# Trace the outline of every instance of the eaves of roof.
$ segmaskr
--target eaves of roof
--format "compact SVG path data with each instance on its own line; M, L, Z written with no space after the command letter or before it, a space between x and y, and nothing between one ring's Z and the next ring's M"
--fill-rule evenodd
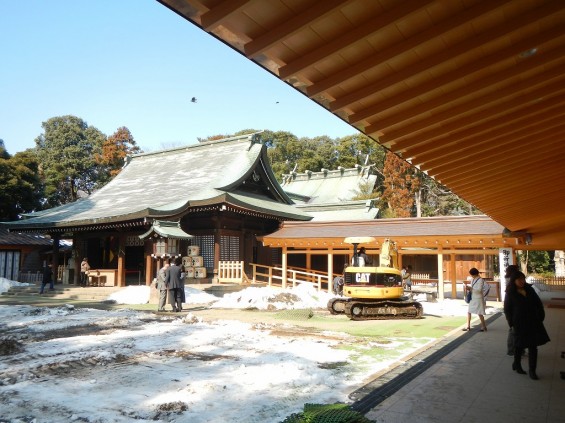
M35 235L24 233L10 232L6 229L0 227L0 245L17 245L50 246L52 245L52 239L39 235Z
M518 240L504 236L504 227L486 216L462 216L384 219L349 221L332 221L285 222L281 229L271 234L260 238L264 245L298 247L321 245L326 246L343 244L344 238L349 237L371 236L380 241L388 238L398 241L400 245L440 247L444 246L464 248L489 247L495 248L516 246Z
M306 212L303 212L294 206L255 196L246 193L238 192L234 192L230 193L226 193L226 202L242 207L248 208L258 212L282 218L286 220L290 220L307 221L312 219L312 215Z

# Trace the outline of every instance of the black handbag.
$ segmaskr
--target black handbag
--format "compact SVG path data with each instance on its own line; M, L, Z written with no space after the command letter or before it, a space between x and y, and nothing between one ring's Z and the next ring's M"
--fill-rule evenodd
M472 298L472 291L470 290L466 293L465 297L465 301L466 303L470 303L470 302Z

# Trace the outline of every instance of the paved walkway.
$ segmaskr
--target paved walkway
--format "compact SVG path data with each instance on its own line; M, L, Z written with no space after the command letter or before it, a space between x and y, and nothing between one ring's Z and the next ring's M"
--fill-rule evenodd
M488 332L478 332L478 321L473 332L463 332L459 329L450 335L443 346L426 358L419 358L420 362L384 381L387 386L373 387L372 395L366 395L364 404L357 404L365 413L366 417L377 422L390 423L412 422L419 423L473 423L558 422L565 423L565 380L561 379L560 372L565 371L565 358L560 357L565 348L565 308L546 307L546 327L552 341L539 349L537 374L541 380L533 381L526 375L521 375L511 370L512 358L506 354L507 324L503 314L489 317ZM546 305L565 306L565 300L548 301ZM523 367L527 370L527 357L523 357ZM398 381L398 387L394 388L394 381Z

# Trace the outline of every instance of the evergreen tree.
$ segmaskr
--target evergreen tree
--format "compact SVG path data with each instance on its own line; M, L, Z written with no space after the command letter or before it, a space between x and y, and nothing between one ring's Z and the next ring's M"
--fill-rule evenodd
M41 165L40 170L45 186L46 201L51 206L56 206L77 200L80 192L91 194L99 185L100 176L103 169L96 161L96 154L100 155L106 136L94 127L88 126L86 122L75 116L68 115L52 118L41 124L45 132L36 138L36 153Z
M13 157L6 151L3 141L0 139L0 221L7 221L17 220L21 214L36 211L41 209L42 187L38 174L38 163L36 157L30 150L18 153Z

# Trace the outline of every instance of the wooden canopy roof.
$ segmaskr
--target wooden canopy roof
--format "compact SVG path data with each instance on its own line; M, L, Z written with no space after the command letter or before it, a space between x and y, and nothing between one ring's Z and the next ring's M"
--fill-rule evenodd
M273 247L291 247L297 249L350 249L351 245L345 243L344 239L348 237L374 237L378 247L384 239L393 239L400 248L458 249L521 248L521 240L513 237L506 237L502 226L486 216L451 216L449 217L401 218L356 221L324 222L285 222L281 229L273 233L259 238L264 244Z
M531 249L565 249L565 164L565 2L561 0L472 0L468 1L420 0L158 0L164 5L228 45L356 128L427 173L511 231L529 236Z

